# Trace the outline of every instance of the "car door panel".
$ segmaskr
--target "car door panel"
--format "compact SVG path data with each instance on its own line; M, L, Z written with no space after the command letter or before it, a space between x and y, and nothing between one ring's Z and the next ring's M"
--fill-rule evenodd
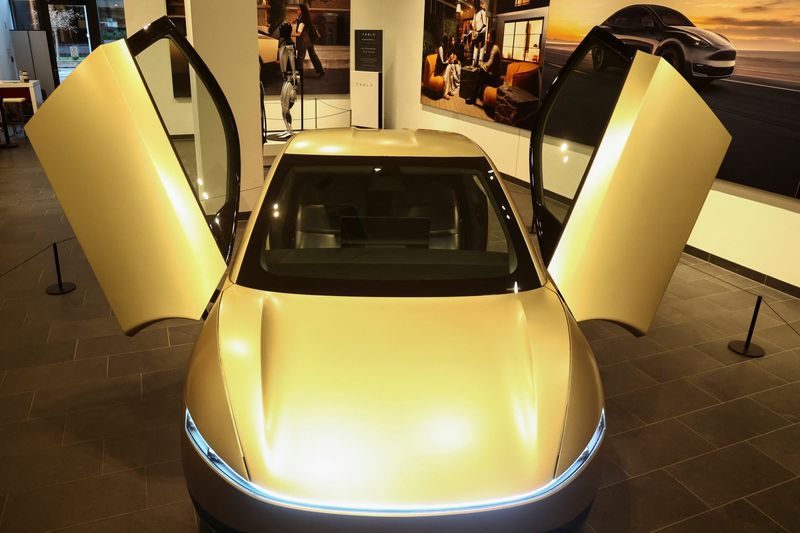
M237 153L226 179L236 190L209 220L183 168L127 41L123 40L98 47L58 88L26 126L27 133L76 236L124 332L131 334L158 320L175 317L200 318L226 270L226 252L232 244L233 235L229 218L237 213L231 202L238 204L238 139L231 141ZM209 227L214 223L220 230L216 236Z
M548 270L577 320L604 319L620 323L639 335L648 329L729 144L730 135L692 87L660 57L618 48L616 68L588 74L582 65L598 46L608 46L606 58L619 46L607 32L596 28L576 51L543 105L533 137L531 170L535 215L546 210L548 222L535 227L548 263ZM558 110L571 108L584 91L605 85L611 87L593 104L599 109L593 123L581 122ZM574 120L557 128L547 124L552 117ZM570 174L566 169L581 152L585 157ZM564 155L563 161L551 156L559 145ZM561 200L560 211L554 207L553 196ZM569 89L576 84L579 78L581 90Z

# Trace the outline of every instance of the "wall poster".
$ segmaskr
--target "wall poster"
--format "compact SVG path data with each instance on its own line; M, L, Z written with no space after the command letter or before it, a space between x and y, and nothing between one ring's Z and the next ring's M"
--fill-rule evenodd
M795 198L800 198L800 161L796 154L800 141L800 2L789 0L729 0L724 3L663 0L662 6L636 5L629 1L611 0L588 2L580 0L554 0L551 11L544 82L548 87L579 42L594 25L601 25L628 44L644 51L661 55L685 75L732 135L732 143L719 172L719 178Z
M632 47L662 56L684 75L732 134L733 140L719 172L719 178L794 198L800 198L800 162L795 153L800 144L800 2L793 0L730 0L724 3L701 3L688 0L663 0L662 5L635 4L629 0L603 0L595 2L569 0L538 1L534 0L426 0L423 41L421 103L433 107L529 129L533 126L539 101L569 56L592 27L601 26ZM492 51L499 52L499 71L494 64L488 73L472 67L478 61L488 61Z
M421 104L531 130L537 112L541 95L549 6L550 0L482 0L466 1L444 0L425 0L425 14L423 40Z

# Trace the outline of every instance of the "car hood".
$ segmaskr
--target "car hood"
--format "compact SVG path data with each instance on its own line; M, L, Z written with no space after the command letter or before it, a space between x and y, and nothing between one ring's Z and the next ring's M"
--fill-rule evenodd
M422 298L341 297L269 293L234 285L223 292L220 304L219 333L220 355L233 417L251 481L281 501L330 509L377 511L410 511L473 504L521 495L545 485L553 479L563 430L569 384L570 344L565 310L557 294L548 288L509 294L472 297Z
M725 38L719 34L705 29L689 26L674 26L673 29L681 31L681 32L696 36L704 39L714 46L720 48L726 49L727 48L733 48L733 45Z

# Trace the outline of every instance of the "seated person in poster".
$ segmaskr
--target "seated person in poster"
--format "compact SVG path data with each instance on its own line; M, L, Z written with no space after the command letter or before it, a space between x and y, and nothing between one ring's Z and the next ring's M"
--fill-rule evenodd
M486 48L489 50L487 59L479 64L478 75L478 82L476 85L475 92L465 99L467 104L474 105L478 97L482 95L486 86L499 86L501 83L500 75L501 59L501 51L499 47L495 42L496 33L494 30L487 35Z
M449 51L446 57L446 67L444 71L445 93L444 98L448 100L450 96L455 95L458 90L460 84L461 70L461 64L457 50L455 38L451 38L449 42Z

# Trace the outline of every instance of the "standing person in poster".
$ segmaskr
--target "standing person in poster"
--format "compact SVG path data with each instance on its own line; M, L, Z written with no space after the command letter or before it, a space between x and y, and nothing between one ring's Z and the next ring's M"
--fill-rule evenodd
M319 32L313 24L307 4L300 4L297 10L297 17L295 23L295 31L293 35L296 41L298 66L302 70L307 51L316 72L319 77L325 76L325 71L317 54L314 47L319 38Z
M482 51L486 40L488 19L486 0L480 0L478 8L472 20L473 39L472 40L472 67L478 66Z
M495 42L495 30L487 34L486 46L489 47L489 55L487 61L479 63L478 78L478 82L476 85L475 92L464 101L468 104L474 105L478 96L481 96L486 86L499 86L501 79L500 75L501 51L499 47Z
M278 138L282 139L286 139L290 137L294 134L292 124L291 109L296 100L296 86L298 79L298 74L296 69L295 58L296 55L295 46L291 38L292 34L292 30L291 25L287 22L283 22L279 27L278 31L279 35L279 62L284 82L281 89L281 105L282 115L286 128L284 132L278 134Z

